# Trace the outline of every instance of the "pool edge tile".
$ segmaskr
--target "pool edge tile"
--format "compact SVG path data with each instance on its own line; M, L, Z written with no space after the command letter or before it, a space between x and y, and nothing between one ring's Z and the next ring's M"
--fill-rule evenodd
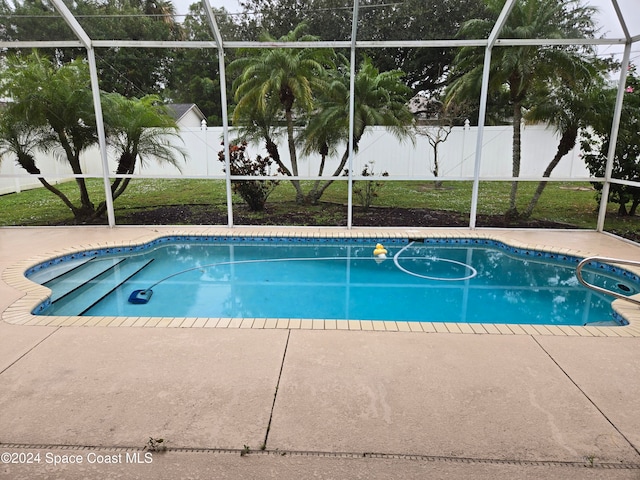
M243 319L237 318L231 318L229 324L228 322L227 328L240 328Z
M221 320L218 318L208 318L206 324L205 322L204 328L216 328L218 323Z
M362 330L361 325L359 320L347 320L348 324L349 330L358 331Z
M241 319L238 329L239 328L243 329L252 328L255 320L254 318L248 318L246 317Z

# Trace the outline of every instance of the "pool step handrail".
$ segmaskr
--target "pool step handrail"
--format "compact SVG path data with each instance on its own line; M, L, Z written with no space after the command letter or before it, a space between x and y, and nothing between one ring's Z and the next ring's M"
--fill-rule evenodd
M623 295L612 290L607 289L590 283L585 280L582 275L582 269L587 265L592 262L609 263L634 266L640 267L640 261L637 261L597 256L592 256L584 259L576 266L576 276L579 282L586 287L595 291L618 298L618 299L625 300L640 306L640 300L636 299L632 297Z

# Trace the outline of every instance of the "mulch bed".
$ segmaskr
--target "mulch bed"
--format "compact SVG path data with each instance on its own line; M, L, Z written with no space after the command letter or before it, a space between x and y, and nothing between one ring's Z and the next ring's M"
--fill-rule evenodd
M383 227L391 226L406 227L467 227L469 223L468 216L456 212L424 209L375 207L365 210L360 207L353 207L353 225ZM295 208L295 204L285 213L277 213L267 207L263 215L258 215L241 206L234 207L234 225L304 225L327 226L347 226L346 206L329 203L322 203L319 208L312 210ZM176 205L129 212L117 212L117 223L144 225L227 225L226 210L211 206L197 205ZM566 224L536 219L509 221L502 215L478 215L476 223L478 227L535 228L576 228Z

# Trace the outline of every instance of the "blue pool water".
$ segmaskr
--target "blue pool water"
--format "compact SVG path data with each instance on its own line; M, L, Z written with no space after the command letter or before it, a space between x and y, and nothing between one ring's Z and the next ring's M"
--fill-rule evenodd
M389 240L383 243L388 252L385 260L374 258L373 253L377 240L243 239L166 238L144 246L87 252L62 258L33 268L26 274L29 278L50 288L53 296L34 312L44 315L68 315L158 317L301 318L571 325L622 323L611 308L611 299L585 288L576 280L575 268L579 258L513 248L495 241L458 239L417 241ZM604 264L584 269L585 280L629 296L640 291L640 280L628 272ZM137 290L153 293L147 303L131 303L128 298Z

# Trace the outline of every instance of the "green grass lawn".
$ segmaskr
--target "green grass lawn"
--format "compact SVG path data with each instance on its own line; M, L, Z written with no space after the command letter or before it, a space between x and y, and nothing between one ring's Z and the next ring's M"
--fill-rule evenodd
M116 218L121 218L131 211L140 211L161 206L192 205L226 210L225 182L221 180L142 179L131 182L126 192L115 201ZM468 214L471 206L472 182L445 182L443 188L435 189L432 181L394 181L384 181L372 206L452 211ZM597 217L596 193L588 183L551 182L547 187L533 215L536 219L562 223L580 228L595 229ZM0 226L53 225L71 221L72 214L57 197L42 188L38 188L17 193L0 196ZM479 190L478 215L500 215L507 210L511 182L481 182ZM269 198L268 207L271 212L290 208L296 193L288 181L282 181ZM638 231L636 218L621 218L616 215L617 205L611 204L606 225L608 230ZM335 181L327 190L321 202L347 204L347 181ZM537 182L520 182L517 207L522 210L526 207L536 187ZM97 203L104 198L102 180L90 178L87 182L92 200ZM311 224L324 225L322 206L295 207L304 209L312 219ZM71 197L74 202L79 201L75 181L59 184L60 189ZM234 204L243 204L239 197L234 196ZM306 191L312 182L302 182ZM354 204L359 205L358 196L354 194ZM262 213L254 213L255 218L259 219Z

